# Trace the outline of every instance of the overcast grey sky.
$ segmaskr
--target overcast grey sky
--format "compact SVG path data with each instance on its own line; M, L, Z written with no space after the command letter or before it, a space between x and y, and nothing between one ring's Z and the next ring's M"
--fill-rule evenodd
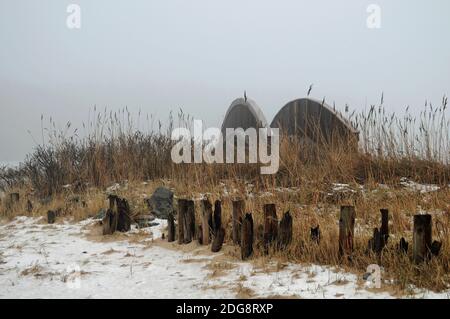
M269 121L283 105L292 99L305 96L309 83L314 83L313 96L335 104L341 109L347 102L351 109L362 110L366 104L377 103L383 90L387 107L400 112L408 104L413 111L421 110L426 99L438 104L444 94L450 94L450 1L446 0L370 0L269 1L263 0L137 0L129 1L107 0L0 0L0 161L20 161L36 145L27 130L38 140L40 135L40 115L51 116L62 125L70 120L79 128L94 105L116 109L126 106L135 113L139 109L165 120L170 109L175 111L179 108L212 126L219 126L229 104L244 91L261 106ZM81 6L81 29L72 30L66 27L67 7L71 2ZM368 29L366 23L368 5L373 3L381 7L381 29Z

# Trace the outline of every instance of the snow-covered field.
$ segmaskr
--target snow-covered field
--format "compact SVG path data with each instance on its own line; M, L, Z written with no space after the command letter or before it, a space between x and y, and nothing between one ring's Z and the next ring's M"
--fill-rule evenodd
M270 263L260 266L256 263L242 262L226 253L213 254L195 243L180 248L177 244L169 244L161 240L161 230L165 225L164 221L156 220L160 225L142 230L133 229L132 233L101 237L98 222L92 219L77 223L66 222L48 226L42 218L18 217L11 222L0 224L0 298L229 298L286 297L309 298L393 298L386 290L369 289L356 275L336 271L329 267ZM417 292L416 298L448 298L448 293ZM231 247L224 246L224 251L229 252Z

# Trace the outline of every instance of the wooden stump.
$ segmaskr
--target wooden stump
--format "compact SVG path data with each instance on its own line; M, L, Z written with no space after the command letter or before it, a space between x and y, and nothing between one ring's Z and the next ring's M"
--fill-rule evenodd
M423 215L415 215L414 218L413 243L413 259L416 264L418 264L429 259L430 257L430 251L432 242L432 217L428 214Z
M236 200L232 202L232 237L234 244L240 245L241 233L241 229L242 217L244 213L245 208L245 204L244 200Z
M203 245L203 235L202 226L201 224L196 226L197 227L196 232L196 238L199 244L202 245Z
M346 255L351 256L353 250L354 228L356 215L354 206L342 206L340 211L339 228L339 255L342 256Z
M10 201L12 205L13 205L19 202L20 200L20 194L18 193L11 193L10 196Z
M369 250L370 250L376 253L381 258L380 255L381 255L382 251L386 245L389 237L389 229L388 227L389 213L387 209L382 209L380 210L381 216L381 225L380 229L376 228L374 230L372 239L369 240Z
M212 231L214 238L220 229L222 227L221 212L221 201L217 200L216 199L214 207L213 220L213 226Z
M401 253L407 254L408 250L408 245L409 245L407 241L402 237L400 240L399 244L397 246L397 250Z
M219 230L217 230L216 234L213 240L211 247L211 251L213 252L217 252L221 250L224 241L225 235L225 230L222 226Z
M19 193L10 193L9 196L9 200L6 201L6 205L7 209L12 209L19 203L20 197Z
M54 224L56 220L56 212L51 210L50 209L47 213L47 218L48 224Z
M103 230L103 235L110 235L114 233L116 229L117 225L117 222L116 213L114 212L110 209L108 209L105 214L105 215L102 220Z
M310 235L311 241L316 242L314 243L320 244L321 233L320 232L320 227L318 224L318 226L314 228L310 228Z
M277 239L278 231L278 221L276 213L276 208L275 204L267 204L263 206L264 216L264 247L265 253L268 253L270 244Z
M118 211L117 230L117 231L122 232L128 232L131 228L131 214L128 202L126 199L117 197L116 200L116 206Z
M208 199L206 199L201 201L202 205L202 244L205 245L209 245L211 239L212 217L212 205Z
M292 241L292 232L293 228L292 217L289 211L283 215L279 225L278 242L278 248L281 249L286 249L286 248Z
M187 209L187 200L185 199L178 199L178 216L177 220L178 224L178 244L183 244L184 240L184 232L185 216Z
M180 199L178 201L178 236L179 234L178 240L179 244L186 244L191 243L195 235L195 211L194 200Z
M435 256L438 256L441 248L442 246L442 242L436 241L435 239L432 244L430 250L431 254Z
M33 207L32 203L30 199L28 199L27 202L27 212L31 213L33 211Z
M389 213L388 209L380 209L381 217L381 226L380 230L381 238L381 243L383 248L385 247L388 241L389 235L389 224L388 226L389 220Z
M185 244L190 243L194 239L195 233L195 205L193 200L187 200L186 204L187 208L185 217L184 222L185 220L184 227L184 242Z
M112 235L115 231L126 232L131 229L131 214L129 205L127 200L119 197L115 195L109 195L109 208L112 212L112 217L110 221L110 229Z
M253 251L253 219L251 213L247 213L244 218L242 223L241 234L241 256L242 260L244 260L248 258L252 255Z
M168 234L167 239L168 237L168 242L174 242L175 240L175 235L176 231L174 217L173 213L169 213L168 218Z

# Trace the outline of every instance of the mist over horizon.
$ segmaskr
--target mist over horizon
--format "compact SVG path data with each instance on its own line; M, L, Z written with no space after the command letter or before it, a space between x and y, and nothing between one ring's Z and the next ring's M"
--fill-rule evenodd
M41 115L44 115L44 126L48 127L50 118L62 129L68 121L83 135L83 123L87 124L92 117L94 105L100 113L106 108L114 112L127 107L135 119L141 111L140 129L147 129L146 116L152 114L154 121L167 121L171 110L175 115L180 108L192 117L204 120L206 126L220 126L227 109L235 98L242 97L244 92L259 105L270 122L281 107L291 100L307 96L308 86L313 83L311 96L333 105L342 112L348 104L350 111L361 111L373 104L378 105L383 93L386 109L400 114L409 106L410 113L418 115L423 109L426 100L436 106L440 106L443 96L450 93L450 44L448 40L450 2L442 0L430 2L420 1L340 1L322 0L312 3L304 1L230 1L224 2L168 0L163 2L136 0L132 4L115 0L43 1L18 0L0 2L0 113L0 162L21 162L42 139ZM67 5L77 3L81 9L81 29L70 30L66 25ZM368 15L367 8L373 2L381 7L381 29L369 29L366 24Z

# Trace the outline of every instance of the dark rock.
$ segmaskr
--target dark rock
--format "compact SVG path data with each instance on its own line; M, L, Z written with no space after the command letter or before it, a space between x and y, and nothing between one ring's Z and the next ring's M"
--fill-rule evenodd
M47 213L47 218L48 224L54 224L56 220L56 215L58 214L54 211L50 210Z
M150 198L145 200L149 208L151 213L155 214L157 218L163 219L167 219L169 214L173 212L174 208L173 207L173 196L174 196L173 192L168 189L164 187L158 187Z

